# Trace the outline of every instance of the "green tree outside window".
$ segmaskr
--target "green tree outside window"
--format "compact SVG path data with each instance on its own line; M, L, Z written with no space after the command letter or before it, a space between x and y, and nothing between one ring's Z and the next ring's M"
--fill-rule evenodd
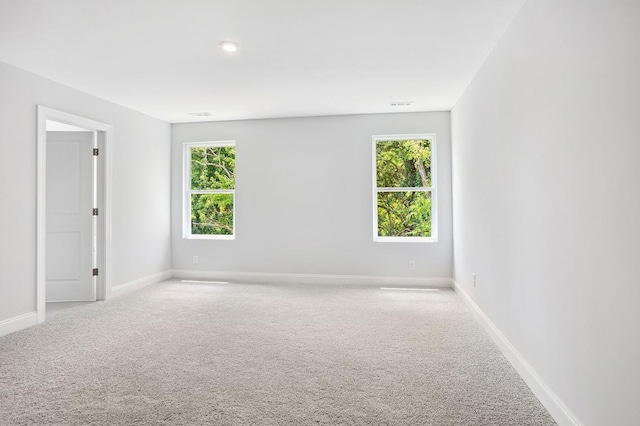
M235 146L213 146L194 146L190 148L190 186L189 190L190 206L190 231L192 235L234 235L235 166Z
M376 140L375 145L377 233L377 237L417 237L428 238L433 236L432 203L433 186L432 181L432 139L410 139Z

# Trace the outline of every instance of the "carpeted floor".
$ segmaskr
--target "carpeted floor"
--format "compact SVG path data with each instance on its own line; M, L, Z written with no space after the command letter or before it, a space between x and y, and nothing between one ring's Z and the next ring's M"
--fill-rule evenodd
M86 305L55 313L46 323L0 338L0 425L310 425L551 425L552 419L473 318L453 291L447 290L430 292L392 291L361 287L183 283L170 280L115 300Z

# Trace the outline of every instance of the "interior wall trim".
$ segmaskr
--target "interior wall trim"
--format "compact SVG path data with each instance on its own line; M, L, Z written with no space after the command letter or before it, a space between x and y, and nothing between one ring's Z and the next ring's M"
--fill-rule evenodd
M542 379L533 368L493 323L458 282L452 279L454 290L466 304L470 309L476 318L498 347L506 358L529 387L534 394L560 426L582 426L582 424L553 391Z
M132 292L147 286L158 283L165 280L172 278L172 270L167 270L157 273L153 274L128 282L115 286L111 288L111 297L118 297Z
M34 311L7 319L0 321L0 336L3 336L7 334L11 333L36 325L38 321L37 312Z

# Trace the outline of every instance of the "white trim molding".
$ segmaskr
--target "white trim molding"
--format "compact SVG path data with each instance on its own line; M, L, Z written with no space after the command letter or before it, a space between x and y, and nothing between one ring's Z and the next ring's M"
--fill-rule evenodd
M0 337L32 326L38 324L37 312L30 312L15 317L0 321Z
M115 286L111 290L111 297L113 298L121 296L132 292L140 289L144 287L158 283L172 278L173 275L171 270L167 270L162 272L150 275L125 283Z
M173 278L178 279L223 281L257 283L274 283L306 285L310 284L343 285L382 286L424 287L443 288L452 288L452 279L447 277L404 277L382 276L344 275L285 273L247 272L215 271L181 270L173 270Z
M457 281L453 280L453 287L455 291L468 306L476 318L501 351L506 358L518 373L554 419L560 425L582 426L583 425L561 400L542 379L533 368L472 299Z

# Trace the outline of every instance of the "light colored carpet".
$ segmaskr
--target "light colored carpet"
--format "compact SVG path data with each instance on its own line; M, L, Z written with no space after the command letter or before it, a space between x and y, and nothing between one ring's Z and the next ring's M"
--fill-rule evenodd
M555 423L468 312L454 292L400 292L370 288L234 284L191 284L168 281L112 301L84 305L56 313L44 324L0 338L0 425L309 425L547 425Z
M91 303L94 302L46 302L46 318L49 319L54 315L63 310L66 310L75 307Z

